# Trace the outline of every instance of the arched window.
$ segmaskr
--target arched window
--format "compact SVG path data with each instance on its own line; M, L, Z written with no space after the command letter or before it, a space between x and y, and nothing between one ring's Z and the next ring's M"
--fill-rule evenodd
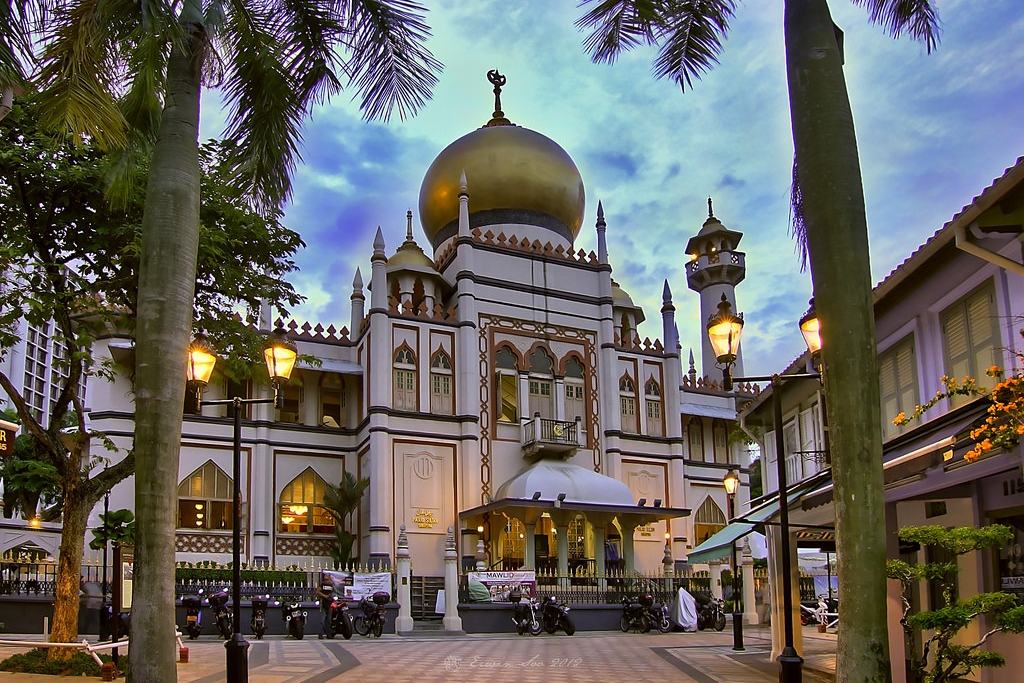
M452 369L452 363L450 357L443 351L437 351L431 361L431 413L449 415L453 414Z
M637 433L636 396L635 384L632 378L627 375L623 375L619 381L619 390L621 425L622 431L628 433Z
M723 511L712 498L708 497L702 503L694 516L694 527L695 545L703 542L726 526L727 520Z
M422 278L416 277L413 288L412 301L413 312L416 314L426 313L424 286L423 283Z
M565 364L565 420L572 421L586 414L585 409L585 398L584 367L579 360L574 357L568 359Z
M627 314L623 313L621 317L621 345L625 347L633 347L633 334Z
M645 385L645 403L648 435L660 437L664 435L662 404L660 385L651 377Z
M393 407L397 410L414 411L418 410L417 391L417 374L415 357L408 346L404 345L395 352L394 361L394 386Z
M554 418L553 383L553 358L542 348L538 347L530 355L529 400L529 408L530 414L539 413L542 418L549 419Z
M495 362L496 376L495 380L497 413L498 421L503 422L515 422L519 420L518 401L518 382L517 359L513 351L507 346L501 346L495 353Z
M301 424L303 420L302 412L303 402L303 381L301 373L296 373L279 389L281 393L282 407L276 411L277 421L296 424Z
M700 461L705 461L703 427L702 421L697 417L691 417L688 423L687 428L689 451L689 456L691 460Z
M525 557L525 528L522 522L518 519L506 517L505 521L502 548L502 556L506 569L515 569L521 567Z
M232 529L233 515L233 480L210 460L193 472L180 483L178 489L178 516L177 525L179 529L228 531Z
M724 421L717 419L713 421L712 430L714 456L715 462L725 464L729 463L728 435L728 430Z
M320 387L320 422L323 426L334 427L345 427L347 422L346 418L347 412L344 379L339 373L324 373L321 378Z
M288 533L333 533L335 526L333 519L322 506L327 483L312 468L308 468L285 486L279 500L280 520L280 531Z

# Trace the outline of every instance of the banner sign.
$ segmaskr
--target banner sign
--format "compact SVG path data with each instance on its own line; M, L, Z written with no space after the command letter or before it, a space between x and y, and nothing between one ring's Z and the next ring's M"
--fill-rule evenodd
M524 571L497 571L471 572L467 573L470 598L475 602L509 602L509 592L518 587L523 599L537 596L535 570Z
M365 597L369 597L379 591L388 593L393 598L391 573L385 572L368 573L364 572L330 571L322 571L323 575L331 580L336 594L344 596L348 600L356 601Z

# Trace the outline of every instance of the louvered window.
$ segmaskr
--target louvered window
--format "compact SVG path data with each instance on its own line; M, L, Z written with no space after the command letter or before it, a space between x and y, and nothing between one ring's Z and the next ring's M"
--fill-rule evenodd
M900 412L911 413L919 402L917 389L914 338L910 336L886 351L879 356L880 389L883 438L887 439L903 431L907 428L893 425L893 421Z
M968 377L974 378L980 386L990 388L994 385L994 380L985 374L986 370L996 363L997 330L993 288L988 284L947 309L942 313L942 325L944 344L946 374L960 381ZM956 407L972 399L967 396L956 396L951 399L951 407Z

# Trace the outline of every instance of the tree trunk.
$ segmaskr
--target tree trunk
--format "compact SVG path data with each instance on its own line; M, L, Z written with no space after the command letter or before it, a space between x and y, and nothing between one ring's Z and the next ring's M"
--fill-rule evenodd
M816 310L821 320L825 385L833 469L838 556L849 568L839 576L839 600L843 610L843 624L838 641L836 670L838 683L880 683L891 680L888 649L885 566L886 555L879 392L872 290L863 192L854 125L834 26L825 0L785 0L785 28L787 64L797 171L802 193Z
M92 505L83 498L79 482L69 484L65 481L62 530L59 552L51 630L49 641L55 643L77 642L80 599L80 582L84 540L88 518ZM47 656L51 659L68 659L73 650L61 648L50 648Z
M177 679L174 604L175 506L187 353L191 332L199 229L200 183L198 140L201 53L203 44L201 29L196 26L189 40L173 46L168 65L166 101L148 180L142 230L136 349L136 417L135 448L137 461L135 484L136 544L128 678L141 683L174 683Z

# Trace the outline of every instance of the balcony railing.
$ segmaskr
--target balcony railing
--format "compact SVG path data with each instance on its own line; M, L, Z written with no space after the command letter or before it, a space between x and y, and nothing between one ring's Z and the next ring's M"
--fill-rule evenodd
M536 413L532 419L523 419L521 435L524 456L528 458L534 458L550 454L559 455L563 457L571 457L581 446L582 425L580 420L572 421L565 421L543 418Z

